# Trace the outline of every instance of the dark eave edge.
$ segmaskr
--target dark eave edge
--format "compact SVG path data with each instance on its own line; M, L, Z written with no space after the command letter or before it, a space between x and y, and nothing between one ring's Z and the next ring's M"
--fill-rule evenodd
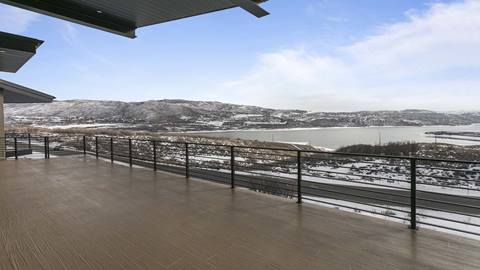
M74 22L86 26L94 28L112 33L131 38L135 38L135 31L136 27L126 22L107 14L101 14L106 18L104 19L98 18L98 14L97 11L90 8L78 5L72 8L63 7L56 5L52 5L49 0L36 1L22 0L0 0L0 2L6 4L57 18L64 20Z

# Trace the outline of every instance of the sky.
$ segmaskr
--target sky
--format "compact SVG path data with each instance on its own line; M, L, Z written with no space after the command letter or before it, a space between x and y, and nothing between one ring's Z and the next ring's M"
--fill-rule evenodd
M286 109L303 109L311 111L336 111L426 109L441 111L466 111L479 110L480 86L480 0L423 1L419 0L270 0L262 6L272 14L260 19L238 8L138 29L135 40L0 4L0 30L44 40L36 55L16 74L0 73L1 78L52 94L59 100L76 99L92 99L134 101L165 99L209 100Z

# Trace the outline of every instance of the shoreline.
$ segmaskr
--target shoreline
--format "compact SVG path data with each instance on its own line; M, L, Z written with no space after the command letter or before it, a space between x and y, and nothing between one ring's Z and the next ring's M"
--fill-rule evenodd
M437 127L471 127L480 125L480 123L476 123L468 125L433 125L411 126L369 126L347 127L343 126L337 127L316 127L294 128L286 128L264 129L255 128L249 129L235 129L217 130L195 131L182 131L168 132L166 133L179 134L196 134L213 133L236 132L244 132L242 131L250 132L254 132L263 131L267 132L272 131L302 131L317 130L340 129L350 129L373 128L414 128Z

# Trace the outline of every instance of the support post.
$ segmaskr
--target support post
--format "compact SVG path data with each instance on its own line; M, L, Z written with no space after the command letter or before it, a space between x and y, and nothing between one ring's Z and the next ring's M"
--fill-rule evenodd
M297 151L297 203L300 204L302 203L302 168L301 151Z
M154 171L157 171L157 152L156 141L152 141L153 145L153 165Z
M133 164L132 157L132 139L129 138L129 164L131 168Z
M50 139L47 135L47 158L50 159Z
M47 141L47 137L44 137L44 151L45 159L48 159L48 148L47 150L48 146Z
M410 159L410 171L411 195L410 208L411 206L410 217L410 224L409 228L413 230L417 230L416 213L416 165L417 161L415 158L411 158L413 159Z
M185 174L186 178L189 178L190 174L189 176L189 144L187 143L185 143Z
M98 142L98 138L99 137L95 136L95 151L96 159L100 158L99 157Z
M86 136L83 136L83 154L86 155Z
M114 156L113 141L113 137L111 137L110 140L110 151L111 163L115 162L114 161Z
M234 146L231 146L230 149L230 158L231 176L231 188L234 189L235 187L235 157L234 150L235 152Z
M0 88L0 160L4 160L6 157L6 137L4 127L4 110L3 106L4 102L4 92L2 88Z
M28 149L31 150L32 149L31 142L31 134L29 133L27 134L28 138Z
M14 137L14 150L15 160L18 160L18 148L17 141L17 137Z

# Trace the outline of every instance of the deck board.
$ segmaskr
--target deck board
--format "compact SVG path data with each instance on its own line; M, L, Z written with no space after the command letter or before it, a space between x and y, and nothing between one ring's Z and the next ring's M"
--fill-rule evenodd
M0 162L0 269L240 269L477 269L480 264L480 241L423 229L412 233L405 225L310 204L297 205L294 201L241 189L232 190L227 186L194 179L187 180L182 176L142 169L134 169L89 158L70 157L58 159L6 161Z

